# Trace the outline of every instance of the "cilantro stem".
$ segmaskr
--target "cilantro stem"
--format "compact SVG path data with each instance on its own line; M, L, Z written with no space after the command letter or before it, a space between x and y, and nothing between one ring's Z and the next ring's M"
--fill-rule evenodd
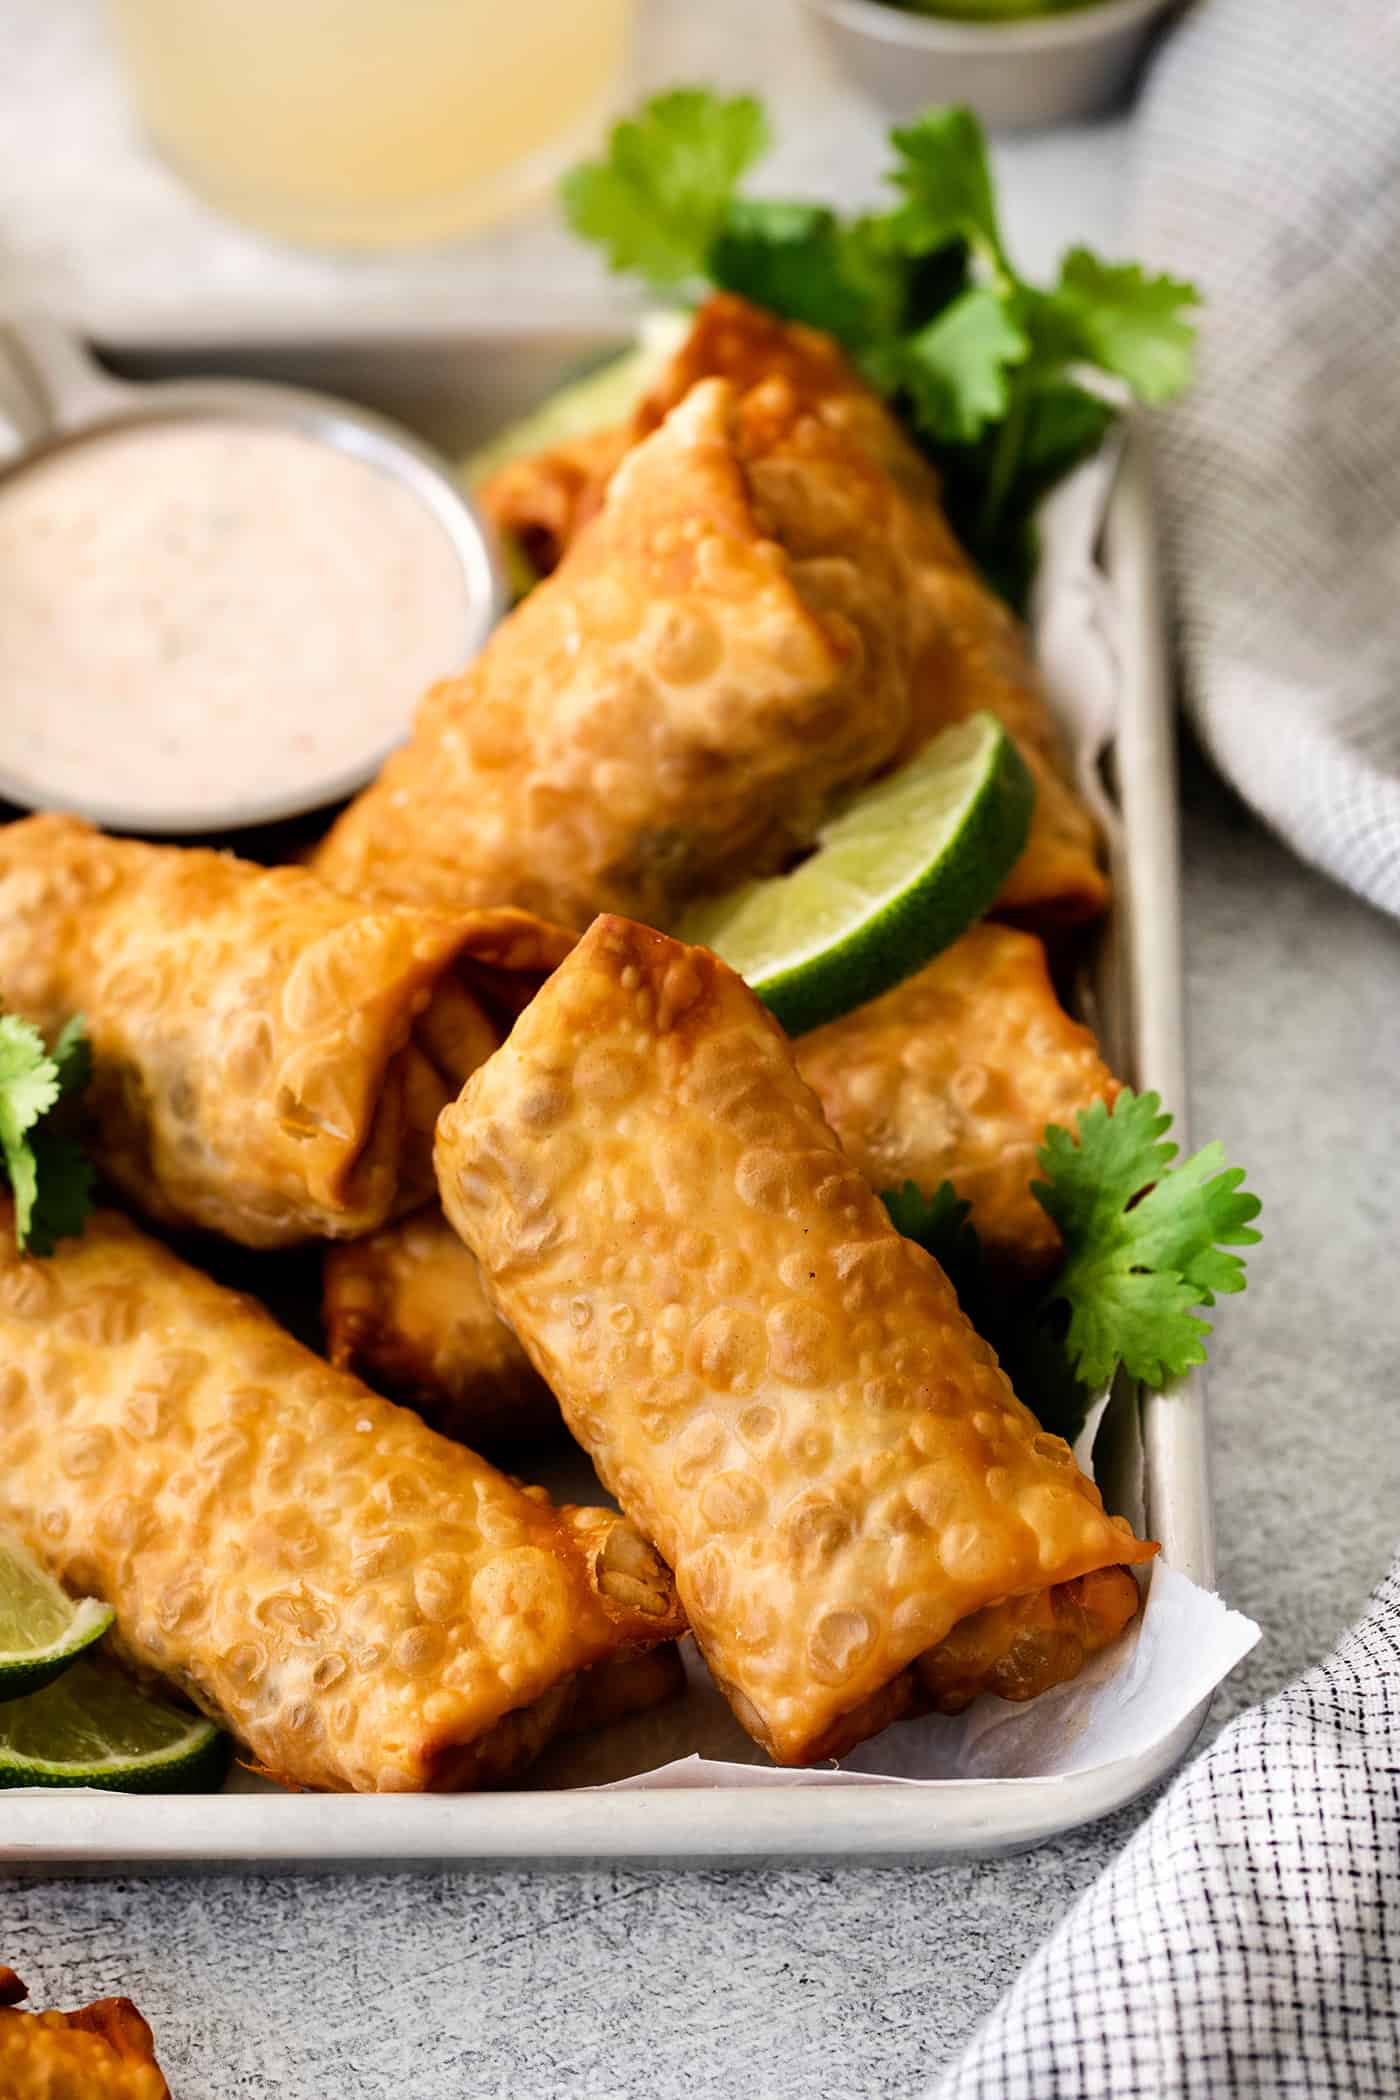
M1022 445L1029 402L1029 388L1023 375L1018 374L1010 381L1010 398L1006 415L998 433L982 501L978 513L976 532L979 543L985 547L993 545L1011 489Z

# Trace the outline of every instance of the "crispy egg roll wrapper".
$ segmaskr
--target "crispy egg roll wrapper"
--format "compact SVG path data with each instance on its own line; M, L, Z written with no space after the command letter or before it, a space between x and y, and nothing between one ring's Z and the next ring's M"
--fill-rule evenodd
M1096 917L1107 903L1108 885L1098 862L1096 826L1073 787L1065 753L1020 622L981 579L946 523L936 474L828 336L788 322L733 295L721 294L705 303L667 373L637 414L635 430L643 433L702 377L723 375L743 396L781 386L880 466L900 490L897 535L911 573L916 635L911 728L901 757L911 756L942 729L982 708L996 715L1015 739L1035 779L1037 796L1030 837L998 900L998 909L1046 928ZM600 444L594 457L601 469L607 450ZM575 509L586 515L586 498Z
M991 1261L1008 1277L1030 1280L1050 1273L1061 1251L1058 1230L1030 1191L1047 1123L1073 1128L1078 1112L1119 1092L1090 1030L1070 1018L1056 998L1043 945L1034 935L986 922L974 927L930 964L883 996L800 1038L794 1046L799 1070L815 1092L843 1148L878 1192L912 1181L930 1196L945 1179L971 1206L971 1220Z
M444 1789L501 1778L568 1722L580 1672L675 1636L683 1628L668 1575L638 1531L612 1511L558 1508L306 1351L253 1302L221 1288L114 1214L101 1213L45 1262L17 1256L8 1215L0 1223L0 1514L69 1588L112 1603L122 1650L139 1669L167 1679L234 1734L264 1770L297 1786L360 1791Z
M522 912L485 910L452 915L355 904L301 868L264 868L225 854L106 837L76 818L45 814L0 829L0 1003L52 1033L75 1012L85 1015L96 1062L86 1101L92 1153L112 1182L158 1223L201 1226L256 1247L364 1233L432 1195L431 1142L436 1115L505 1031L519 1002L568 951L570 936Z
M884 996L797 1040L793 1054L845 1150L878 1193L911 1180L929 1195L946 1179L969 1203L985 1254L1007 1281L1028 1282L1049 1274L1060 1255L1059 1232L1030 1191L1046 1124L1073 1126L1078 1112L1119 1092L1090 1031L1070 1018L1057 1001L1042 943L1030 933L990 922L975 927L924 969ZM323 1312L330 1358L424 1413L437 1427L481 1449L534 1442L558 1427L558 1408L486 1292L475 1258L434 1206L327 1252Z
M557 1403L488 1295L475 1259L435 1203L362 1239L328 1248L323 1271L323 1323L329 1360L422 1413L440 1431L481 1449L507 1449L540 1441L562 1430Z
M622 426L574 438L547 451L509 461L489 475L474 491L477 501L496 528L519 546L533 570L542 577L551 574L580 530L599 509L608 483L632 441L632 431Z
M505 620L469 670L429 691L411 738L334 826L314 859L324 878L358 897L397 897L449 909L514 903L579 929L604 909L666 924L690 898L780 866L811 837L839 792L873 773L906 741L910 725L908 580L893 538L889 482L838 436L780 415L741 434L727 385L700 384L647 442L629 450L596 517L574 538L560 567Z
M816 415L826 431L862 452L899 491L892 529L909 575L909 607L915 631L909 732L898 756L908 758L945 727L982 708L993 712L1013 735L1036 781L1037 799L1029 839L998 900L998 909L1045 930L1093 918L1105 908L1109 887L1098 860L1095 823L1073 787L1069 766L1021 624L980 578L945 521L936 474L828 336L781 319L731 294L708 300L667 371L637 411L631 430L599 433L591 440L513 463L484 487L486 505L546 569L598 507L627 442L644 438L699 381L719 377L729 381L744 404L741 422L774 401Z
M1046 1590L1004 1601L961 1620L939 1646L918 1659L913 1668L918 1684L913 1703L946 1714L958 1714L985 1692L1019 1703L1074 1677L1088 1660L1113 1642L1136 1615L1139 1603L1138 1587L1128 1567L1105 1567Z
M72 2012L32 2012L19 2009L28 1992L13 1970L0 1966L0 2093L4 2100L171 2100L169 2088L157 2062L152 2031L131 2000L121 1997L102 1999Z
M915 1666L971 1614L1152 1554L1121 1518L1110 1518L1062 1440L1042 1432L962 1313L938 1264L896 1232L876 1194L841 1151L780 1030L738 978L712 955L612 917L593 926L439 1122L436 1158L445 1209L605 1482L672 1567L696 1637L742 1724L784 1764L833 1754L925 1700Z

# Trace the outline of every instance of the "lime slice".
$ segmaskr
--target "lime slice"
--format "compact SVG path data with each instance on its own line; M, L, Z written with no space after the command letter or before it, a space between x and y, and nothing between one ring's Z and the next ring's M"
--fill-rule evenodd
M880 995L930 961L990 908L1026 841L1034 799L1032 776L1000 722L983 711L943 732L906 765L862 792L818 834L815 850L790 873L754 882L688 911L675 931L680 939L710 947L741 974L792 1035L816 1027Z
M111 1665L84 1660L35 1695L0 1706L0 1787L92 1787L129 1792L197 1792L217 1789L227 1769L230 1742L207 1720L146 1694Z
M536 410L507 428L463 462L461 473L471 487L512 461L606 429L627 420L690 330L691 316L682 312L657 312L641 318L636 347L556 390Z
M101 1638L113 1621L112 1608L93 1599L73 1600L12 1535L0 1533L0 1702L34 1693L65 1671L74 1658Z

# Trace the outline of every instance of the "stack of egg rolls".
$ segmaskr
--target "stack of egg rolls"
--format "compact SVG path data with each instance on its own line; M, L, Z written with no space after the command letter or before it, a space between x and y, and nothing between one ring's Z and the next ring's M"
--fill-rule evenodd
M912 1181L929 1196L946 1180L966 1202L992 1271L1006 1284L1030 1283L1051 1272L1061 1251L1057 1229L1030 1190L1047 1123L1069 1126L1096 1100L1111 1102L1119 1089L1089 1030L1070 1018L1056 997L1043 945L1034 935L985 922L886 995L798 1039L791 1047L844 1151L878 1193ZM439 1426L480 1447L528 1443L557 1427L557 1411L512 1333L490 1306L474 1255L435 1211L424 1211L328 1253L323 1316L332 1357L426 1412Z
M552 576L501 629L479 665L428 696L413 741L339 823L317 857L327 878L357 891L453 903L510 899L579 926L606 908L665 927L693 896L780 863L820 818L831 795L904 756L977 707L991 708L1014 734L1038 784L1032 836L1000 899L1000 910L1048 928L1094 915L1107 898L1091 820L1069 786L1063 756L1018 623L978 578L945 525L935 475L830 339L725 295L710 301L631 424L504 467L482 491L488 508ZM1043 1124L1112 1089L1091 1047L1057 1007L1039 949L1023 948L1018 969L989 962L991 937L804 1047L801 1057L852 1155L881 1187L910 1177L931 1191L946 1175L970 1201L995 1261L1011 1274L1040 1274L1055 1259L1056 1234L1028 1190ZM408 1224L327 1265L325 1316L335 1352L469 1434L474 1414L488 1439L515 1420L527 1435L540 1419L512 1351L502 1377L495 1328L481 1322L474 1262L433 1229ZM768 530L796 592L818 618L845 610L864 655L871 737L848 734L863 680L847 676L801 729L801 697L774 684L774 614L754 585L754 534ZM1010 1059L1030 1048L1031 1031L992 1014L1003 988L1042 1017L1033 1034L1048 1047L1024 1079ZM676 637L707 634L704 671L677 678ZM962 999L968 1025L928 1038L927 1022ZM675 558L705 522L708 564ZM733 593L717 598L712 570L722 543ZM869 653L872 624L900 638L880 659ZM789 653L803 623L785 598ZM709 735L721 703L731 710L727 733ZM992 1049L968 1051L991 1021ZM767 636L769 656L754 658L754 633Z
M954 1710L985 1687L1026 1698L1069 1676L1122 1629L1138 1606L1130 1566L1152 1555L1122 1518L1110 1518L1062 1439L1043 1433L964 1316L937 1263L896 1232L876 1195L840 1149L777 1024L716 957L615 917L599 918L439 1122L436 1158L444 1208L605 1483L670 1566L697 1641L742 1725L782 1764L837 1755L894 1719L932 1705Z
M0 1219L0 1516L63 1583L111 1602L121 1651L138 1670L159 1674L235 1735L261 1769L297 1786L359 1791L450 1789L496 1781L516 1771L558 1732L653 1699L674 1679L675 1662L638 1662L684 1628L670 1576L638 1530L612 1510L553 1508L542 1490L524 1488L298 1345L255 1303L223 1289L116 1215L101 1212L45 1262L16 1254L10 1217Z
M253 1247L363 1234L432 1195L431 1146L435 1118L474 1066L494 1048L521 1003L569 949L570 935L513 908L446 913L354 903L300 868L264 868L228 855L106 837L74 817L42 815L0 828L0 1004L53 1032L75 1012L85 1016L95 1058L87 1099L91 1149L109 1180L157 1223L202 1226Z

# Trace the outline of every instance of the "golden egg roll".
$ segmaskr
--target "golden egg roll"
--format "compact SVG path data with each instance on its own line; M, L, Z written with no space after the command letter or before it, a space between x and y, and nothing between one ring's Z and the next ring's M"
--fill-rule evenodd
M796 1040L794 1056L847 1154L878 1192L912 1181L930 1196L945 1179L965 1198L992 1270L1007 1282L1028 1283L1050 1274L1060 1254L1059 1232L1030 1191L1046 1124L1069 1126L1096 1098L1111 1103L1119 1089L1089 1029L1069 1018L1056 997L1043 944L1030 933L989 921L974 928L928 966L882 997ZM330 1358L415 1408L442 1430L484 1450L532 1444L559 1427L557 1404L487 1295L475 1258L434 1206L326 1252L323 1315Z
M360 1240L330 1246L324 1260L322 1317L329 1360L420 1412L436 1428L479 1449L510 1449L537 1442L562 1430L557 1404L486 1292L475 1260L435 1203Z
M520 911L482 910L453 915L358 905L298 867L263 868L229 855L106 837L73 816L40 815L0 828L0 1004L53 1032L75 1012L85 1015L95 1057L87 1099L90 1149L108 1177L141 1211L162 1224L202 1226L254 1247L365 1233L432 1194L431 1135L437 1114L508 1027L519 1004L568 950L571 936Z
M13 1970L0 1965L0 2095L5 2100L170 2100L169 2088L157 2062L152 2031L133 2003L125 1997L103 1999L69 2013L20 2010L28 1991Z
M1091 1615L1121 1625L1137 1606L1127 1566L1152 1555L1019 1401L932 1257L897 1233L877 1196L841 1150L777 1025L734 973L710 954L614 917L599 919L439 1121L436 1157L444 1207L606 1485L671 1566L698 1642L743 1726L785 1765L838 1754L897 1716L937 1701L920 1677L921 1661L972 1616L1109 1569L1108 1600ZM1033 1686L1016 1670L1016 1697L1078 1667L1053 1611L1048 1641L1005 1619L1002 1643L1044 1656Z
M1056 997L1043 945L1033 934L986 922L973 928L930 964L883 996L800 1038L793 1046L800 1072L815 1092L843 1148L876 1190L897 1188L910 1179L930 1196L945 1179L971 1206L971 1220L992 1263L1007 1277L1027 1281L1050 1273L1061 1251L1057 1228L1030 1191L1047 1123L1073 1128L1076 1114L1098 1100L1111 1102L1119 1090L1089 1029L1069 1018Z
M1073 786L1066 756L1020 622L981 579L946 523L936 474L831 339L726 293L702 305L687 338L630 425L508 466L484 485L483 502L546 570L598 508L628 444L644 439L699 382L719 377L734 387L748 441L773 411L800 423L804 413L869 460L898 490L891 526L910 579L908 608L914 628L910 723L899 757L910 757L942 729L982 708L993 712L1013 735L1036 781L1037 799L1030 837L998 900L997 910L1044 930L1097 917L1109 897L1093 820Z
M699 309L690 335L636 416L633 435L641 436L703 377L722 376L751 404L776 387L796 399L886 472L899 490L896 531L911 577L916 634L910 731L900 757L909 757L948 725L984 708L997 716L1015 739L1036 781L1037 797L1029 839L998 900L998 910L1045 929L1096 917L1106 906L1109 887L1098 861L1096 825L1072 785L1064 749L1020 622L979 576L946 522L936 474L830 337L794 324L731 294L718 294ZM607 448L599 443L593 458L598 472L606 465ZM586 516L589 500L581 494L574 500L577 514Z
M356 1791L447 1790L503 1778L568 1724L584 1672L676 1636L683 1627L670 1577L636 1528L610 1510L554 1508L541 1489L524 1488L294 1342L258 1304L221 1288L115 1214L101 1212L45 1262L17 1255L8 1217L0 1222L0 1514L66 1586L112 1603L121 1651L141 1671L160 1675L236 1736L261 1769L295 1786Z
M509 616L468 671L430 690L411 738L334 826L313 861L326 880L357 896L397 897L443 908L514 903L579 929L602 909L667 924L691 898L781 866L813 836L837 794L884 765L907 738L910 722L908 581L891 525L891 486L853 447L807 420L770 416L762 430L737 427L731 389L717 380L697 386L647 441L628 451L595 518L576 536L558 570Z

